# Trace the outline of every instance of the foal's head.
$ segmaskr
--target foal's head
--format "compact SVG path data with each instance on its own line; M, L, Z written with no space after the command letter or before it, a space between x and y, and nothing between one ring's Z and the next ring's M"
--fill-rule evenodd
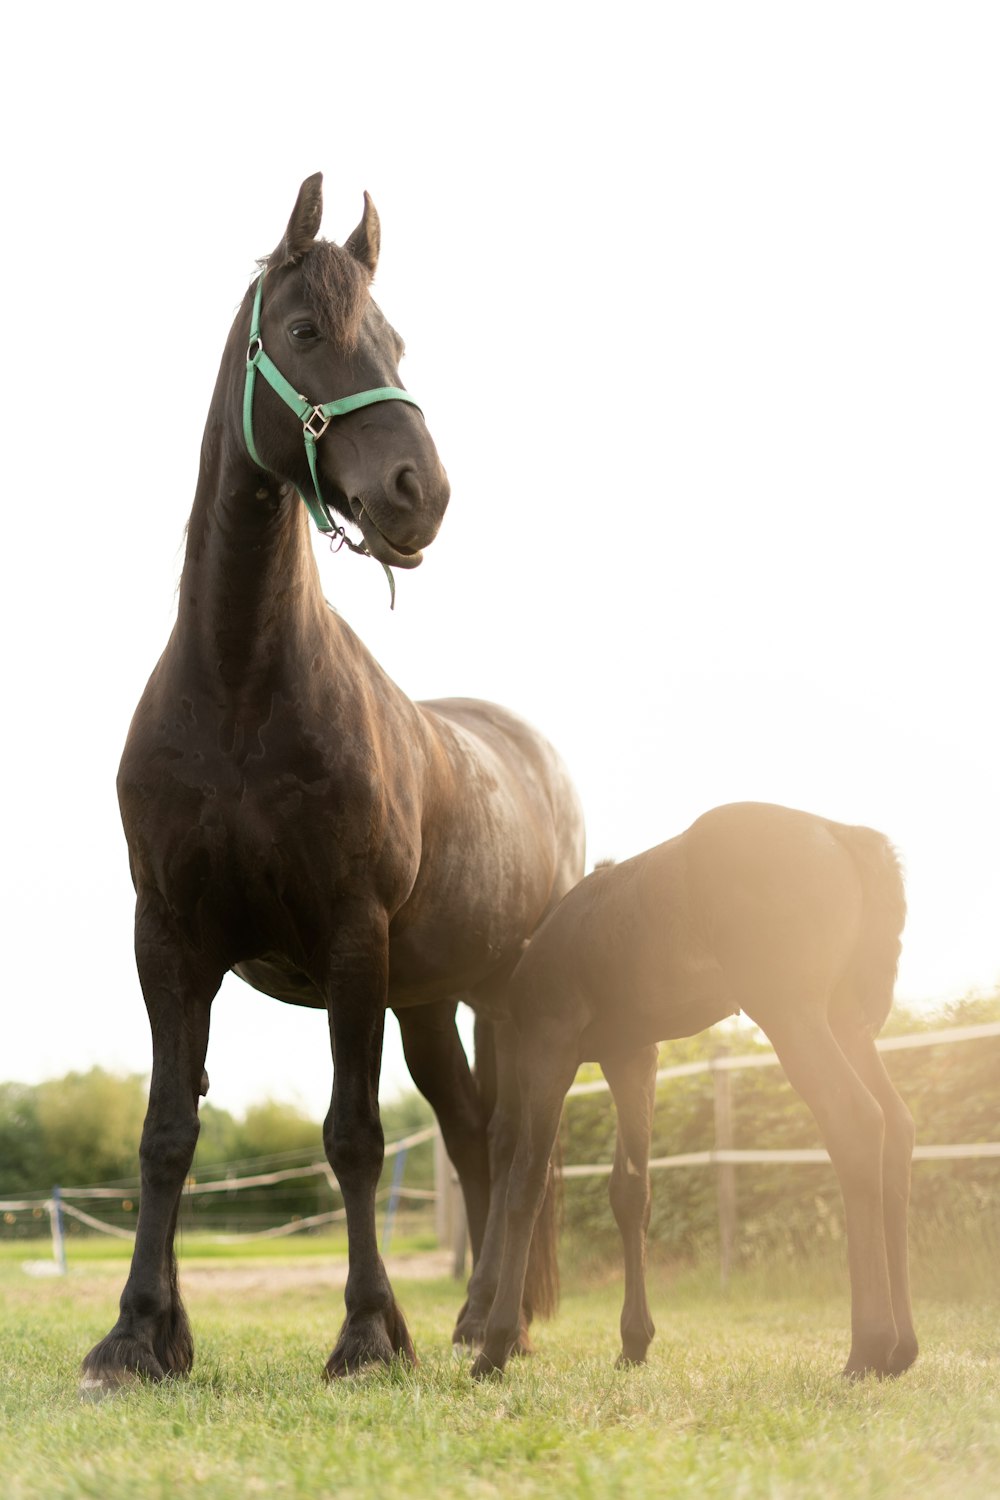
M321 173L303 182L284 236L267 261L262 293L260 336L262 347L295 392L316 406L382 387L401 387L398 370L404 344L370 296L370 284L377 263L380 239L379 218L367 193L362 220L342 247L316 238L322 213ZM449 499L449 483L419 408L403 400L387 400L334 417L318 439L315 451L322 498L331 509L358 525L371 552L380 562L411 569L422 561L421 549L435 537ZM300 420L264 380L257 379L253 399L253 438L262 466L308 495L313 493Z

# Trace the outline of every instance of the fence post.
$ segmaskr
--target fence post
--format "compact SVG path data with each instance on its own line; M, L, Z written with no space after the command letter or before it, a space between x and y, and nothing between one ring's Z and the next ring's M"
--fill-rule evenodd
M61 1275L65 1275L67 1271L61 1202L61 1191L59 1185L54 1185L52 1192L52 1198L50 1202L50 1217L54 1259Z
M731 1162L718 1162L716 1166L720 1253L720 1277L723 1288L727 1285L732 1267L737 1226L735 1168ZM730 1150L733 1146L731 1107L731 1070L719 1066L719 1060L729 1055L729 1048L724 1044L719 1044L713 1058L715 1150Z
M435 1148L436 1230L439 1244L452 1250L453 1258L453 1276L460 1281L465 1274L467 1243L467 1228L463 1198L458 1186L457 1176L447 1155L441 1134L439 1130L434 1138Z
M404 1148L396 1154L389 1196L384 1222L381 1252L383 1256L388 1254L392 1239L395 1218L398 1206L408 1150Z

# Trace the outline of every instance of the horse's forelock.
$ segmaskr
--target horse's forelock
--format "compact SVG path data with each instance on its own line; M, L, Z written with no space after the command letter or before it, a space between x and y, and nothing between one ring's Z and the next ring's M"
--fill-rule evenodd
M302 259L301 269L307 295L323 335L346 351L352 351L357 346L362 323L369 300L369 277L366 271L350 253L332 242L319 240Z
M348 251L329 241L318 239L298 263L308 297L322 335L348 352L352 352L357 346L366 309L369 303L369 275ZM257 262L262 270L267 270L274 257L264 257Z

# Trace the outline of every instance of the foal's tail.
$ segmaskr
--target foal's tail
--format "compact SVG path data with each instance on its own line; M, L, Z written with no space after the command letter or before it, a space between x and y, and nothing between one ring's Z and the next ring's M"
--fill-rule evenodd
M541 1318L552 1318L558 1310L560 1295L558 1260L558 1240L560 1220L562 1178L560 1171L562 1156L560 1142L557 1136L552 1156L544 1200L535 1223L530 1249L523 1299L524 1312L529 1324L536 1315Z
M528 1323L535 1316L550 1318L556 1313L559 1303L558 1241L561 1178L557 1170L562 1158L558 1139L553 1155L553 1167L550 1171L544 1200L533 1230L523 1296L523 1306ZM475 1076L486 1119L491 1118L497 1102L497 1076L495 1030L491 1022L477 1015L474 1034L475 1054Z
M867 827L829 824L831 831L851 856L862 887L863 903L861 931L847 979L860 1004L863 1015L873 1036L880 1031L891 1009L906 909L902 870L897 853L885 836Z

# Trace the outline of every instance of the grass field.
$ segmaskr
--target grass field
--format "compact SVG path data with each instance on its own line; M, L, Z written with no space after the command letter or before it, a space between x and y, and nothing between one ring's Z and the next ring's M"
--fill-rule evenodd
M83 1242L73 1247L66 1279L33 1279L23 1272L24 1246L0 1246L2 1482L4 1500L87 1496L108 1500L347 1495L438 1497L751 1497L949 1497L1000 1496L1000 1297L989 1267L976 1258L956 1277L960 1253L917 1271L919 1363L899 1382L847 1384L835 1373L848 1348L846 1284L838 1267L739 1277L723 1295L711 1268L676 1276L663 1269L651 1275L651 1303L659 1330L647 1368L614 1371L620 1292L617 1272L570 1279L558 1320L538 1330L536 1358L514 1363L505 1383L474 1387L447 1343L460 1291L450 1279L395 1280L421 1355L420 1369L382 1371L329 1388L319 1377L342 1314L330 1251L314 1238L283 1249L205 1256L195 1244L181 1266L199 1352L191 1379L135 1389L97 1405L80 1403L75 1390L78 1358L113 1322L128 1249Z

